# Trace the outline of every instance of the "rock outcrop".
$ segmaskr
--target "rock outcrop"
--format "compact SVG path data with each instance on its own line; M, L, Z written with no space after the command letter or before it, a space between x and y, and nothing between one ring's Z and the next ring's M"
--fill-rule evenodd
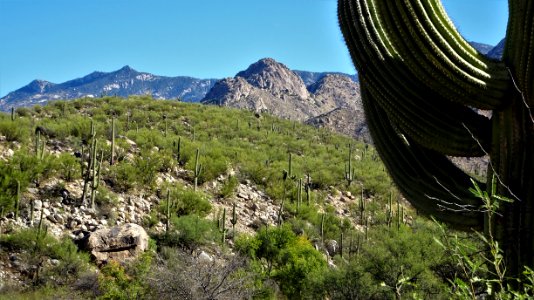
M140 225L129 223L124 225L101 229L91 233L87 239L85 247L99 264L112 260L123 262L134 259L148 248L148 235L144 229Z
M326 74L307 87L302 79L296 72L292 71L284 65L270 58L266 58L255 63L245 70L240 72L233 78L227 78L217 82L202 101L202 103L250 110L255 112L268 113L283 118L302 121L324 114L337 109L361 109L361 104L359 90L359 85L347 76L338 74ZM355 127L350 133L358 132Z
M265 58L249 66L246 70L240 72L235 76L244 78L253 86L263 90L268 90L274 97L295 96L302 99L306 99L309 97L309 93L303 81L299 76L284 65L271 58Z

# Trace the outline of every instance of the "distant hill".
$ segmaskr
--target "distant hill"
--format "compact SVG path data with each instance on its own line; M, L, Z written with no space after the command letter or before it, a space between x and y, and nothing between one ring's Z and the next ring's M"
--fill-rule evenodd
M505 39L503 39L491 50L487 53L487 56L496 59L501 59L503 54L505 43Z
M491 51L494 47L494 46L486 44L474 42L472 41L468 43L478 51L483 54L486 54Z
M159 76L144 72L139 72L127 66L113 72L95 72L83 77L58 84L42 80L34 80L29 84L11 93L0 99L0 110L6 111L12 107L29 106L53 100L63 100L87 97L99 97L105 95L115 95L125 97L132 95L149 95L159 99L174 99L179 98L183 101L190 102L198 102L215 83L217 79L199 79L185 76L171 77Z
M337 72L312 72L306 71L294 70L295 73L299 75L307 87L315 83L327 75L341 75L346 76L350 78L355 82L358 82L358 75L356 74L351 75L343 73Z

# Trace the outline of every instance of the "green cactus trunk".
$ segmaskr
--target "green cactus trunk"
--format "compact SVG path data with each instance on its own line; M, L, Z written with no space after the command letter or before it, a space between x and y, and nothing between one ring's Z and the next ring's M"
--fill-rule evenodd
M400 1L380 0L338 0L339 21L348 48L359 75L363 103L370 131L377 150L400 191L419 211L460 229L491 230L504 251L510 276L520 274L524 265L534 267L534 120L530 107L534 107L534 70L531 63L534 59L534 33L533 29L534 7L531 1L509 1L509 19L503 61L490 60L479 53L463 39L447 16L439 0L404 0ZM451 163L446 156L478 157L489 153L491 162L488 168L488 179L495 175L499 184L497 194L513 199L514 203L503 203L490 225L482 209L482 202L467 190L472 186L470 177ZM493 111L491 119L480 115L473 108Z
M202 168L203 168L202 164L199 164L199 161L200 151L197 147L196 151L194 171L194 189L196 192L198 185L198 180L202 172Z
M110 165L113 165L115 162L115 141L116 131L115 118L112 118L111 131L111 150Z
M232 227L233 238L235 239L235 226L237 223L237 216L236 207L236 203L233 203L232 212L232 217L231 221Z
M165 229L167 235L168 234L170 227L171 209L170 191L171 190L167 189L167 193L166 211L166 225Z
M223 215L220 223L219 230L221 234L221 243L223 246L225 245L227 229L226 228L226 208L224 208L223 211Z

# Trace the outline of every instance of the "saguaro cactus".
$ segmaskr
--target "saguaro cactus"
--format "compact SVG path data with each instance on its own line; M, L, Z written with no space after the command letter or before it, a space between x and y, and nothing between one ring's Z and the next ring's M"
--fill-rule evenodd
M344 177L347 182L347 186L350 186L353 181L354 181L355 177L355 170L353 166L352 165L352 146L353 145L349 144L349 151L348 155L347 162L345 165L345 168Z
M196 192L198 184L198 180L202 172L202 168L203 168L202 164L199 164L199 156L200 151L197 147L196 151L194 171L194 189Z
M534 7L531 1L509 1L509 18L505 48L502 61L491 60L480 54L463 39L447 16L439 0L338 0L338 13L342 32L359 75L365 112L376 148L398 187L418 210L459 228L492 229L504 250L509 270L517 274L523 265L534 266L534 121L530 107L534 106L534 70L531 63L534 59L534 33L532 26ZM477 157L489 153L491 160L488 177L495 175L499 183L498 193L516 200L502 205L490 225L480 208L482 203L467 190L471 185L469 176L453 165L445 156ZM492 118L487 118L477 113L475 109L492 110Z

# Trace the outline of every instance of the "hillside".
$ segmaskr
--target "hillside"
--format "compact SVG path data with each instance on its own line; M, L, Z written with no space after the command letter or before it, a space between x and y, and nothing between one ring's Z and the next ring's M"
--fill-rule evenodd
M191 275L198 271L229 288L223 292L217 283L209 293L222 292L214 299L302 297L307 293L333 296L347 280L328 281L347 272L358 272L363 276L394 275L398 270L427 282L426 286L406 288L406 293L424 295L446 292L446 279L434 272L450 266L433 238L438 232L436 226L418 217L396 192L372 146L323 130L264 114L258 116L248 111L135 97L126 100L107 97L102 99L81 99L16 110L14 115L0 114L0 262L1 292L12 300L23 295L42 298L50 294L81 298L107 297L127 299L132 297L170 299L179 291L195 299L208 299L210 294L195 287L210 283ZM141 225L152 241L144 244L145 254L117 265L111 262L135 254L134 245L106 249L90 248L92 237L115 225L124 227ZM383 281L393 285L396 279L375 277L369 281L351 280L354 284L365 284L368 288L346 287L352 292L374 291L386 298L393 295L393 290L380 288ZM377 264L393 266L391 270L377 268ZM380 248L382 257L374 256Z

